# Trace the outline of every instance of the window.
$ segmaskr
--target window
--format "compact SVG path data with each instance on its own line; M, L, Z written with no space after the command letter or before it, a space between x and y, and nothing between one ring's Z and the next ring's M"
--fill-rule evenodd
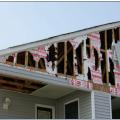
M54 107L45 105L36 105L36 110L35 115L37 119L54 119L55 115Z
M78 119L79 117L79 113L78 104L78 100L73 100L75 101L72 101L68 103L65 104L65 119Z

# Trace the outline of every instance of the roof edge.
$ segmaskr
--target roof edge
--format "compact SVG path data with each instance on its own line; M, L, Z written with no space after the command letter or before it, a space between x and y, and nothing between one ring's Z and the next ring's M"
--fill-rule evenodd
M16 46L7 48L8 49L4 49L0 50L0 55L4 55L16 52L25 50L36 47L40 45L42 45L50 43L52 43L50 44L55 43L60 41L62 41L60 42L65 41L71 38L83 35L85 35L92 32L96 32L100 31L98 32L105 30L120 26L120 21L116 21L118 22L114 22L100 25L88 28L87 28L80 30L76 31L63 34L51 37L37 41L32 42Z

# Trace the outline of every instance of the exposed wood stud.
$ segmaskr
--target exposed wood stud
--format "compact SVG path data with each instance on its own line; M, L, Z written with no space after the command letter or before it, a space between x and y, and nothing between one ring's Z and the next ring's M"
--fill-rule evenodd
M82 67L81 65L82 69L82 75L84 73L84 69L83 64L84 66L83 55L83 43L81 43L82 47L81 48L81 52L80 50L81 54L82 58L81 56L82 60Z
M17 62L17 53L15 53L13 65L15 66Z
M35 62L35 68L38 69L38 62Z
M28 51L25 51L25 67L29 66L28 65Z
M64 45L64 74L66 77L67 71L67 42L65 40Z
M9 89L10 90L22 92L26 93L30 93L33 92L33 91L45 86L47 84L40 83L35 81L29 80L25 80L18 78L14 78L2 76L0 76L0 87L4 89Z
M115 36L114 29L112 29L112 41L116 42L115 41Z
M120 28L118 28L119 30L119 42L120 40Z
M56 43L54 44L55 48L55 54L56 52L55 56L55 60L56 58L55 63L55 72L57 75L57 66L58 62L57 64L58 53L57 55L58 51L58 48L57 50L58 44Z
M61 57L58 62L58 64L63 60L65 55L61 56ZM68 49L67 51L68 55L69 53L72 49L72 47Z
M75 77L75 60L74 60L76 55L76 51L73 47L73 77Z
M107 57L108 59L107 52L107 31L105 31L105 51L106 63L106 80L107 84L109 84L109 80L108 67L108 61Z

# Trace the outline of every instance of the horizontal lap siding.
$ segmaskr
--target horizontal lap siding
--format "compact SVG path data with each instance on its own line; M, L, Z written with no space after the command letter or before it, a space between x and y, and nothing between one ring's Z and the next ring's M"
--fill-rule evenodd
M64 119L64 105L65 103L75 99L78 98L79 100L79 111L80 109L79 113L80 119L90 119L92 118L91 105L91 93L87 92L79 91L75 91L77 92L74 92L61 98L57 100L56 107L58 111L56 111L56 114L57 118L62 119Z
M111 101L110 94L109 94L102 92L95 91L94 94L95 108L95 118L98 119L111 119Z
M91 119L92 117L91 103L91 94L90 93L88 94L81 94L80 97L80 118L83 119Z
M16 119L34 119L35 117L35 104L41 104L50 105L54 105L55 101L47 99L45 99L41 98L26 94L19 93L5 90L0 90L0 119L9 119L7 118L11 119L15 118ZM5 97L9 97L11 100L11 104L8 110L7 111L3 110L3 105L2 107Z

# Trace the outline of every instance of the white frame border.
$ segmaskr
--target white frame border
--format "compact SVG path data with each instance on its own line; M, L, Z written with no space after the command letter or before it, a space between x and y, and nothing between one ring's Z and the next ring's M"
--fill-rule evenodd
M78 119L80 119L80 107L79 102L79 98L74 98L76 99L73 99L64 103L64 120L65 118L65 105L66 105L73 102L78 101Z
M35 119L39 119L37 117L37 107L49 108L52 109L52 119L55 119L55 107L50 105L40 104L35 104Z

